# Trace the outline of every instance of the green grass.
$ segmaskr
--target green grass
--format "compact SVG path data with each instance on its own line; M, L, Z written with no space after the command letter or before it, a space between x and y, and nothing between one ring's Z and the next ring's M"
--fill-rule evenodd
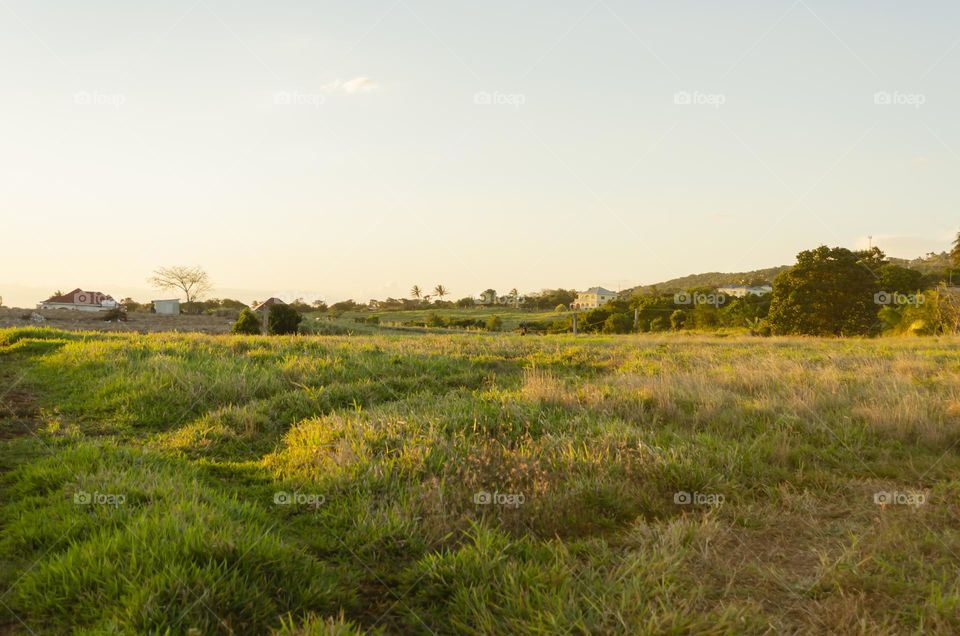
M956 633L960 626L958 496L960 492L960 339L826 340L675 335L595 337L366 332L365 337L254 337L80 333L28 328L0 330L0 628L16 633L436 634L918 632ZM876 505L874 496L885 491L926 498L922 505Z
M490 316L497 315L502 319L504 331L511 331L517 329L521 322L532 322L562 320L570 315L565 312L543 311L514 309L508 306L498 306L495 307L419 309L420 310L344 312L336 322L348 326L357 324L353 318L377 317L383 326L400 326L408 322L424 323L432 313L449 318L467 318L484 320ZM308 314L308 320L319 317L322 321L326 314Z

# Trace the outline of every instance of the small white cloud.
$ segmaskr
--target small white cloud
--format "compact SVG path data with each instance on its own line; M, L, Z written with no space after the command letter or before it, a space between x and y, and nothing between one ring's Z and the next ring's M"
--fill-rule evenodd
M378 84L370 78L360 76L346 81L338 79L323 86L322 89L327 92L337 92L347 94L356 94L372 92L378 88Z

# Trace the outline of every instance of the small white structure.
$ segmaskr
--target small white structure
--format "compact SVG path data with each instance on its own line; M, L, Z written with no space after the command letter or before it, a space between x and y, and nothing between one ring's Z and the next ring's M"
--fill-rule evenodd
M754 295L758 296L770 293L772 292L772 286L768 285L757 286L737 285L719 287L717 291L722 294L738 298L742 298L748 295Z
M154 312L159 315L180 315L180 303L179 299L162 299L160 300L152 300Z
M613 300L617 297L617 293L598 286L589 289L583 292L578 292L575 302L573 304L573 309L591 309L600 307Z

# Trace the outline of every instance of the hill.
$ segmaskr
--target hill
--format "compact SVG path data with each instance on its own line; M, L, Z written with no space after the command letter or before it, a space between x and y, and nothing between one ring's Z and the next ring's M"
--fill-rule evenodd
M730 285L756 283L761 281L769 283L780 273L790 268L789 264L775 267L744 272L733 273L713 272L694 274L661 282L655 284L635 287L623 291L622 295L627 296L646 293L654 291L667 292L675 290L702 287L718 287Z
M702 287L717 287L763 281L770 282L780 273L789 269L790 265L773 267L745 272L730 273L713 272L694 274L648 285L634 287L620 292L624 296L643 294L655 291L664 292ZM950 267L950 257L948 252L932 253L912 259L888 257L888 261L892 264L916 270L924 274L941 274Z

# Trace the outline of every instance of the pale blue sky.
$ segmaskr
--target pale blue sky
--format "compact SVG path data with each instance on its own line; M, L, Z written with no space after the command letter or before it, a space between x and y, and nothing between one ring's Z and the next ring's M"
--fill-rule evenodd
M159 297L144 280L160 264L203 264L222 294L251 300L268 294L366 300L444 283L456 298L492 288L627 286L703 271L738 271L792 262L796 252L822 244L862 247L868 234L891 255L910 257L945 248L960 224L956 183L960 159L960 4L944 2L827 2L823 0L744 2L622 1L469 2L439 1L254 2L210 0L155 3L1 0L0 5L0 207L4 239L0 259L0 292L6 304L31 305L49 291L83 286L122 296Z

